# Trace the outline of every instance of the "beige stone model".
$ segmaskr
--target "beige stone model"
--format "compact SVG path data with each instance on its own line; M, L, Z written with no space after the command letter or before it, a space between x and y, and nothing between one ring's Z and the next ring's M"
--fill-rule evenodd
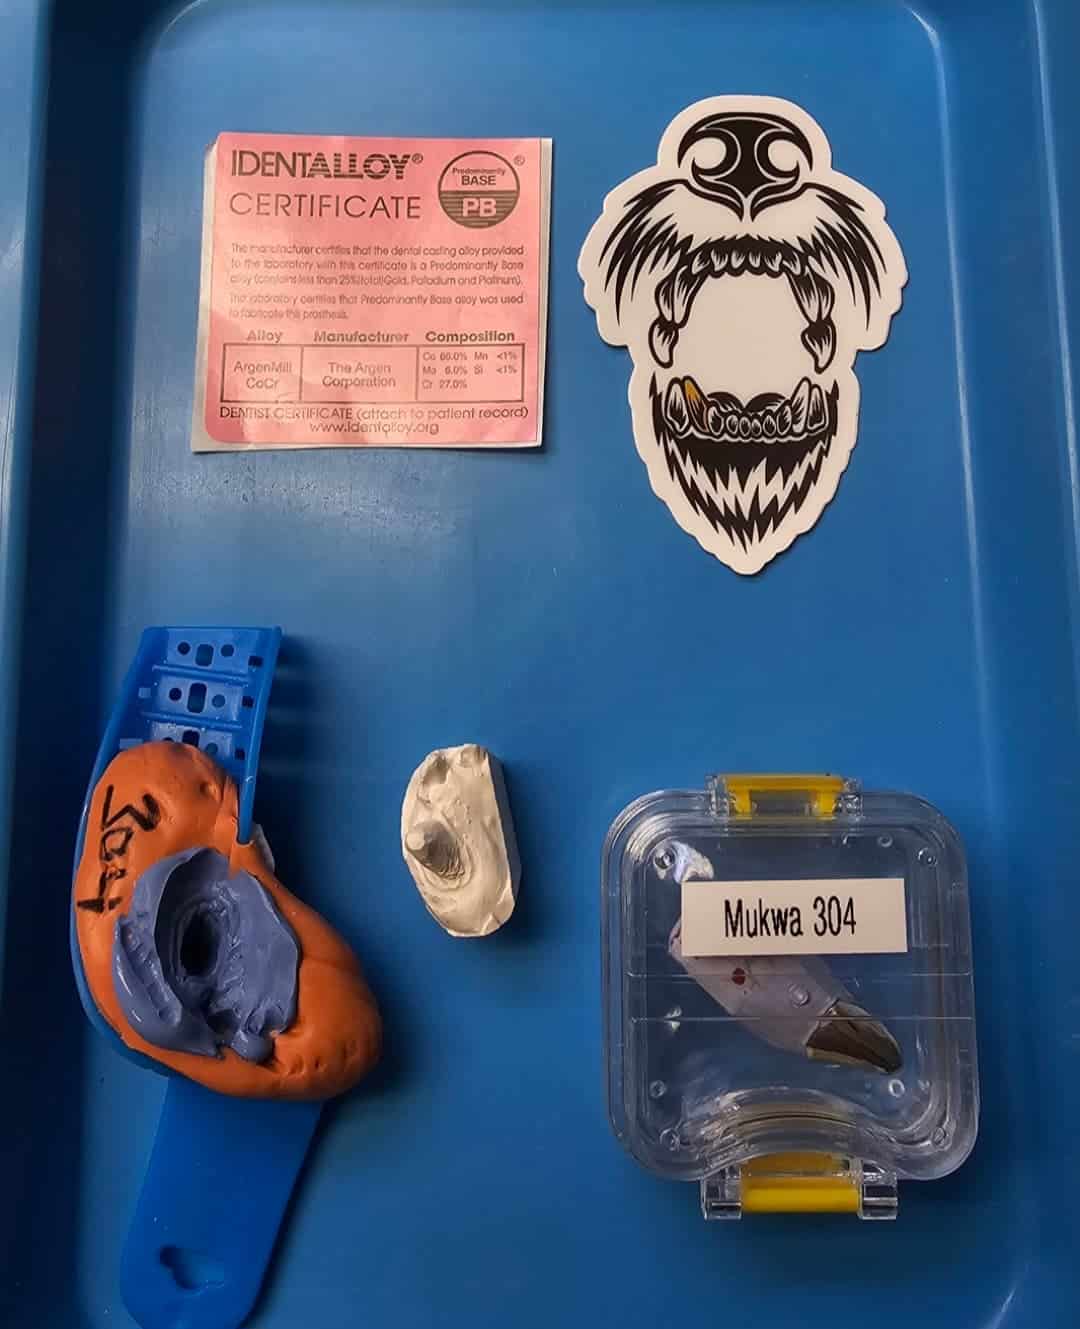
M403 801L401 831L403 856L424 902L436 921L453 937L484 937L503 925L514 910L520 873L517 847L501 765L491 753L476 743L436 750L427 756L411 777Z

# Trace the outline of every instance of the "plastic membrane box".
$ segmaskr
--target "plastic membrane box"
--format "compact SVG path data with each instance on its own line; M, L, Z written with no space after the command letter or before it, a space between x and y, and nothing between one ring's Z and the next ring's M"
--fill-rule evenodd
M738 1216L744 1207L855 1209L864 1217L895 1217L897 1178L931 1179L945 1176L961 1164L975 1143L978 1103L973 993L965 859L956 833L932 807L907 795L864 792L851 782L818 778L726 777L699 791L670 791L641 798L622 813L609 832L604 861L605 984L609 1107L614 1130L638 1161L664 1177L700 1181L705 1217ZM786 1200L775 1185L761 1190L761 1176L791 1178Z

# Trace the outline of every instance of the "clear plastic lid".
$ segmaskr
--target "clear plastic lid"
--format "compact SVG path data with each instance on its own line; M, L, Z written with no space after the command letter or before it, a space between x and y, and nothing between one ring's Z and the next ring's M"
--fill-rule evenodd
M753 1159L797 1158L781 1175L826 1171L833 1180L938 1179L958 1167L973 1146L977 1127L978 1091L967 885L963 850L955 831L933 807L911 795L867 792L833 777L727 777L717 777L703 791L663 791L641 798L624 810L610 828L603 855L604 990L609 1109L615 1133L640 1163L666 1177L700 1181L733 1176L737 1211L739 1170Z

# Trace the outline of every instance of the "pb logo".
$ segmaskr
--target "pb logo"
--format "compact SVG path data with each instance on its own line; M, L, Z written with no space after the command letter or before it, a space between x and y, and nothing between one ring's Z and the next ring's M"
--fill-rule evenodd
M497 220L497 201L495 197L481 197L465 197L462 202L462 220L491 218Z
M486 151L471 151L454 159L445 167L439 182L439 197L442 208L453 221L465 227L475 228L495 226L508 216L517 203L520 193L520 182L514 167L498 154Z

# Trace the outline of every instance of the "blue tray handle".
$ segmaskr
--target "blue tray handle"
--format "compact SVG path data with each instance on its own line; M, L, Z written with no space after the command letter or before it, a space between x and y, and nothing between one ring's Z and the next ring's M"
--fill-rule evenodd
M121 1261L121 1291L126 1307L142 1329L235 1329L249 1316L258 1295L283 1217L320 1114L322 1104L225 1099L192 1082L175 1077L169 1081L155 1142Z

